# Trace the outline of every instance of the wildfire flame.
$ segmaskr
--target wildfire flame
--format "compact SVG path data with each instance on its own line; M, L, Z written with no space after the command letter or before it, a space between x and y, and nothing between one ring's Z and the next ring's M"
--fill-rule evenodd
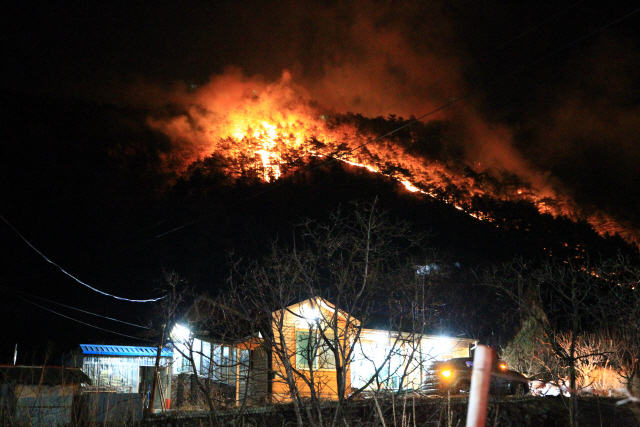
M406 144L397 143L393 136L380 139L372 132L360 129L346 120L337 120L308 101L308 96L303 89L292 84L290 75L286 72L280 81L270 84L252 81L237 82L221 78L213 82L189 100L189 106L183 115L166 120L151 120L150 124L176 140L190 140L195 148L186 162L213 155L229 160L228 174L235 177L250 173L267 182L272 182L287 175L287 171L312 157L321 158L333 158L355 167L364 168L371 172L385 175L396 180L410 192L423 194L446 202L476 218L488 221L496 221L485 213L472 209L471 198L486 194L501 200L527 200L534 204L540 212L577 219L581 217L571 200L546 188L536 188L530 183L524 188L521 181L511 192L500 194L479 186L477 181L448 164L408 153ZM618 233L629 241L637 241L635 234L604 214L595 214L586 218L601 235Z

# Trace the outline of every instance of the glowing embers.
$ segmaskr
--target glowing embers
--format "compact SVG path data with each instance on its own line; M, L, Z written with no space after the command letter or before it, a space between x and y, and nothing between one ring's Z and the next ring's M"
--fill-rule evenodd
M404 185L407 190L411 192L420 192L421 190L408 181L406 180L401 180L400 182Z
M314 151L303 145L309 134L314 136L317 129L313 124L305 125L302 119L294 120L290 118L284 119L289 121L279 122L271 122L264 119L252 122L245 116L232 126L234 129L230 136L235 140L233 144L235 149L231 152L232 157L254 156L262 179L267 182L275 181L283 175L282 166L286 163L288 158L294 158L299 155L302 148L302 155L313 155ZM230 153L222 153L228 155Z
M459 210L481 220L493 221L496 227L504 225L504 221L484 206L483 195L501 202L511 200L534 203L540 213L579 219L586 215L589 223L601 234L619 234L628 241L636 243L640 240L636 227L618 223L605 213L585 214L568 198L552 188L544 174L531 171L518 160L519 154L513 150L514 157L499 155L495 147L501 147L508 153L511 142L507 133L476 121L475 116L468 116L474 124L465 124L452 121L414 122L393 116L372 118L350 113L327 116L324 108L319 107L305 88L295 83L289 71L284 71L281 78L270 82L259 77L243 76L240 70L234 69L214 78L208 83L171 99L168 105L178 104L180 113L171 117L150 118L148 124L171 137L179 151L163 157L166 167L185 173L190 163L213 155L232 179L274 181L303 166L309 157L332 158L397 180L410 192L424 194L450 204ZM498 161L492 168L472 157L484 157L483 145L491 141L490 159ZM523 173L535 181L529 184L519 178ZM462 146L474 149L468 150L457 151Z
M287 135L279 131L278 126L263 121L255 127L247 126L246 132L239 130L240 126L235 126L239 129L233 135L241 147L244 143L250 146L247 142L247 135L257 143L257 147L244 147L249 149L253 148L254 152L260 159L262 166L263 174L262 178L267 182L278 179L282 174L280 167L282 160L280 149L286 148L277 145L287 145L287 143L298 143L297 138L291 141L291 134Z

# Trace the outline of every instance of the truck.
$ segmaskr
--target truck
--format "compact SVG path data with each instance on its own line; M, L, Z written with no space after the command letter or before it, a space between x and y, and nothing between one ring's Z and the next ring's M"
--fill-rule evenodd
M423 386L424 391L429 394L468 394L470 389L473 366L473 358L455 358L444 361L434 361L427 372L427 376ZM519 372L508 369L506 362L499 360L493 364L492 371L490 393L504 395L525 395L529 393L529 383L527 378Z

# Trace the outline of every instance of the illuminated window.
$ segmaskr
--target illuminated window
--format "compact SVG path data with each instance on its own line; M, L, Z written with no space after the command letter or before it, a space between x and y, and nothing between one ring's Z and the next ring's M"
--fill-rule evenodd
M334 343L334 335L333 331L324 331L325 340L318 331L311 330L296 331L296 367L300 369L309 369L310 362L314 363L311 366L315 369L335 369L335 354L331 349L329 343Z
M190 372L191 370L191 365L188 358L186 357L181 357L181 363L180 365L179 372Z
M211 359L211 343L204 341L202 343L202 367L200 373L205 376L210 378L212 374Z
M230 384L234 384L236 380L236 372L238 364L236 358L236 348L225 345L218 345L213 349L212 365L211 370L213 374L212 376L215 380Z
M336 344L335 342L334 335L333 331L325 331L324 333L326 340L321 337L319 337L320 344L318 354L318 361L320 369L335 369L335 353L331 349L330 343L334 348Z

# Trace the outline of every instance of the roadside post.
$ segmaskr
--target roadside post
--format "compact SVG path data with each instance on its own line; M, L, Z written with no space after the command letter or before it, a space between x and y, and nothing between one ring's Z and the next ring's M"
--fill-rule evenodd
M475 351L470 390L466 427L485 427L489 392L494 354L494 350L488 346L478 345Z

